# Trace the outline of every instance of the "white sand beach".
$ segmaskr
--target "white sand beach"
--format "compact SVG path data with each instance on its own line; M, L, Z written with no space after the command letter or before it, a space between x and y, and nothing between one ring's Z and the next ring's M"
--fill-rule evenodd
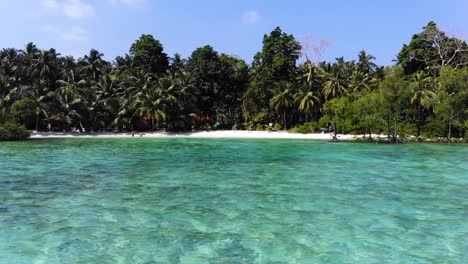
M325 140L329 140L333 137L328 133L322 134L321 133L307 134L301 134L285 132L250 131L239 131L228 130L224 131L209 131L187 132L180 133L168 132L134 132L134 138L215 138L230 138L235 139L235 138L258 139L306 139ZM133 133L117 133L107 132L85 133L76 133L38 132L33 132L31 136L32 139L63 138L131 138ZM352 140L358 137L363 137L359 135L348 135L338 134L338 140Z

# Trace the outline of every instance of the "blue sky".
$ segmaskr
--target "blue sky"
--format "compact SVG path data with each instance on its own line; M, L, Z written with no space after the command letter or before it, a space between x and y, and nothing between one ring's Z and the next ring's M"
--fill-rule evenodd
M311 36L314 44L325 38L329 44L321 59L330 60L343 55L346 59L355 59L359 51L363 49L377 57L377 63L389 66L404 43L408 43L413 34L419 32L428 21L435 20L442 29L455 33L466 39L468 32L468 0L389 0L385 1L373 0L331 0L327 1L305 0L276 1L268 0L165 0L13 0L0 0L0 47L23 48L27 42L33 41L41 48L55 47L62 55L82 56L93 47L104 53L106 59L113 60L115 56L127 53L130 46L141 34L152 34L163 43L166 52L171 55L177 52L187 57L195 48L209 44L219 51L238 56L250 62L256 52L260 50L263 35L270 32L277 25L300 40L307 36Z

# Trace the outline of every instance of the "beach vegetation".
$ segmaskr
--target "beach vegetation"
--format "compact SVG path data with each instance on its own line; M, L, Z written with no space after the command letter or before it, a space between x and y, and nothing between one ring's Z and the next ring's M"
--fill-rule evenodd
M395 65L380 66L375 63L375 57L366 51L360 51L354 61L340 57L332 61L322 61L319 56L311 56L306 49L307 43L302 43L279 27L264 35L261 48L249 63L236 56L219 52L213 46L207 45L197 48L186 59L179 54L167 55L163 44L152 35L143 35L130 45L128 53L111 60L106 59L104 53L94 49L78 58L62 55L54 49L42 49L30 42L22 49L6 48L0 51L0 112L13 117L14 122L8 122L7 127L12 128L17 123L30 130L45 131L178 131L224 129L238 129L276 131L283 130L300 133L326 132L363 134L369 137L385 134L389 142L397 142L409 137L444 137L449 141L455 138L465 138L468 128L468 47L465 40L450 35L439 29L435 22L429 22L399 50Z

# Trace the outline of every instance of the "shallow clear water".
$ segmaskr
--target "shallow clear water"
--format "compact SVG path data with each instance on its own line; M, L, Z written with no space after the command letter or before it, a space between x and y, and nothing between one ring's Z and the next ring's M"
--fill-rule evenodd
M0 143L0 263L468 263L468 147L439 145L379 145L288 140L126 139L71 139L33 141L17 143Z

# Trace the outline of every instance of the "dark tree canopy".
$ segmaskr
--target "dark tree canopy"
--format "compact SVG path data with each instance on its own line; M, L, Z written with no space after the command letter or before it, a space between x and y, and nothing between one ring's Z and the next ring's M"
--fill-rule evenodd
M221 64L218 53L210 46L208 45L194 50L187 62L187 70L193 78L193 83L199 92L198 99L198 104L202 113L206 115L215 115L215 112L212 106L213 106L220 88L221 76L220 72L221 68Z
M278 26L269 35L265 35L263 39L263 46L262 51L257 53L254 58L253 65L254 76L255 81L268 85L274 82L283 81L290 81L294 80L296 68L296 63L299 57L301 46L296 40L293 35L289 35L281 30Z
M196 49L189 58L187 64L187 70L193 79L193 84L199 92L198 97L198 107L203 114L214 117L221 117L232 116L233 112L240 112L241 98L247 86L249 77L247 64L243 60L224 54L220 55L209 45Z
M130 49L130 53L134 58L135 66L157 75L161 75L167 71L169 67L169 61L168 57L166 53L164 53L163 45L151 35L149 34L147 35L142 35L139 40L132 44Z
M447 36L445 32L441 31L437 26L435 22L431 21L423 29L423 31L413 36L409 44L404 44L402 49L397 56L398 64L403 67L405 74L409 75L421 71L428 71L435 70L440 71L441 68L449 66L455 68L460 68L468 65L468 44L463 40Z

